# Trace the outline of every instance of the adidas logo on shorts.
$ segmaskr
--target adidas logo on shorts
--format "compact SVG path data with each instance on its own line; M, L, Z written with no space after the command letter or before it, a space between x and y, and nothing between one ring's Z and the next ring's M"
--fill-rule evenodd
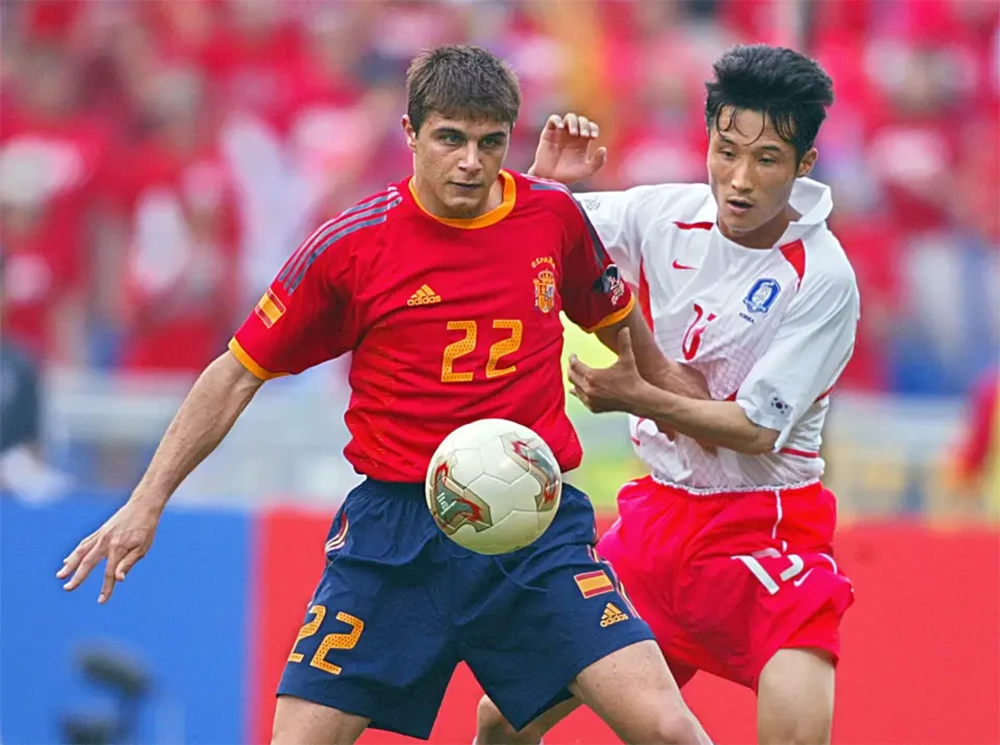
M610 626L621 621L629 620L629 616L612 603L608 602L603 612L600 624L602 628Z
M413 307L413 306L426 305L440 303L442 300L441 296L437 294L426 284L425 284L409 297L407 305Z

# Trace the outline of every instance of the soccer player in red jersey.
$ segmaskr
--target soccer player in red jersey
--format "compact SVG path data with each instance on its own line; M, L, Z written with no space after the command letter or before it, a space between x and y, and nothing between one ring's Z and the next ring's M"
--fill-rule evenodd
M424 501L423 479L430 457L443 438L462 423L495 416L528 425L547 441L565 472L579 465L582 449L563 408L561 311L613 348L629 337L648 378L683 388L678 372L659 353L634 300L581 209L562 186L501 170L521 96L511 69L491 54L472 47L443 47L417 56L408 74L408 113L402 124L414 158L414 175L352 207L320 227L294 252L223 354L205 370L168 430L146 474L126 505L73 551L58 574L74 590L101 559L108 560L99 603L149 549L164 505L182 480L219 443L265 380L305 370L351 351L348 460L368 479L350 493L334 519L326 547L326 567L280 683L273 738L274 743L351 743L369 726L427 738L455 664L465 660L508 719L522 727L549 706L575 695L592 707L627 741L649 743L700 743L708 739L685 705L647 625L637 617L610 567L594 554L594 515L587 496L567 484L556 520L539 540L523 550L497 557L477 555L452 543L436 527Z

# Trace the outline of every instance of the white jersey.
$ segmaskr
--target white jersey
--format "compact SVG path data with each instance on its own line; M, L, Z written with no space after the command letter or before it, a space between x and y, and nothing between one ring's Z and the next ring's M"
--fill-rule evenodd
M819 455L822 428L829 404L828 395L852 354L859 315L859 295L854 273L840 245L824 223L833 206L829 188L813 180L798 179L792 191L791 205L802 217L791 224L772 250L748 249L725 238L716 225L717 206L707 184L639 186L626 191L582 194L577 197L625 279L638 288L639 300L660 348L668 357L692 366L704 375L713 399L736 401L755 424L780 431L773 452L760 455L741 454L724 448L712 455L686 436L669 441L651 421L630 417L631 436L637 452L657 480L694 490L725 491L787 486L819 479L825 466Z

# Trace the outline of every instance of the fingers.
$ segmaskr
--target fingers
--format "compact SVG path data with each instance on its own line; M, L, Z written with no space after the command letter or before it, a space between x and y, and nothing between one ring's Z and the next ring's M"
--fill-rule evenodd
M94 533L82 540L78 545L63 561L63 565L56 575L57 579L64 579L72 574L79 566L81 562L94 545L97 540L97 533Z
M595 152L591 160L592 172L595 172L600 170L606 165L607 161L608 152L606 147L600 147Z
M564 130L571 136L586 139L597 139L600 135L600 129L598 124L581 115L570 112L563 117L556 115L552 115L546 120L545 129L549 131Z
M103 604L109 600L114 589L116 578L116 571L119 564L125 556L125 550L113 544L108 552L104 575L104 579L98 601L99 604Z
M579 387L584 388L589 384L589 377L592 370L589 366L582 362L575 354L570 354L569 363L568 375L570 382Z
M117 582L123 582L133 567L144 555L143 551L137 548L128 552L122 560L118 563L115 574Z
M92 570L106 554L106 549L100 540L96 540L86 553L76 567L72 577L68 582L64 584L64 589L68 591L74 590L85 580Z

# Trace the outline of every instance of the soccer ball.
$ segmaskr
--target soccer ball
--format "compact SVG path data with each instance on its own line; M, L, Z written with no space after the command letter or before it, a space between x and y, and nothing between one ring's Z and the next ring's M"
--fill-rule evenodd
M474 552L490 555L508 553L529 545L542 535L554 519L561 499L562 483L561 471L549 446L531 429L503 419L482 419L460 427L447 436L431 458L425 484L426 501L434 520L447 537Z

